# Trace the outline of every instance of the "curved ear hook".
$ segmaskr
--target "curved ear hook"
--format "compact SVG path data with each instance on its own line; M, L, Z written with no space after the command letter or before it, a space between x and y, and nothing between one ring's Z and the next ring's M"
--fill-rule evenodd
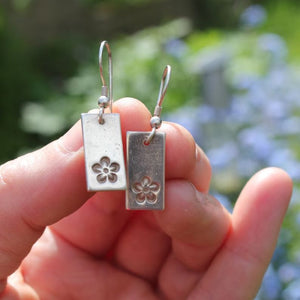
M150 120L150 124L152 128L152 130L150 134L146 140L145 141L145 145L149 144L152 140L155 134L157 129L161 126L162 121L160 117L162 109L162 105L166 92L169 83L171 72L171 66L167 65L164 70L162 77L156 106L155 107L153 116Z
M171 66L169 65L167 65L164 70L162 77L161 82L159 93L156 107L160 107L161 108L166 92L169 83L171 72ZM155 112L154 110L154 115L156 115Z
M102 41L100 45L99 52L99 66L101 82L102 82L101 95L98 100L98 104L100 108L99 115L99 123L102 124L104 123L103 116L104 110L109 104L110 110L111 113L112 111L112 103L113 99L112 94L112 57L110 47L107 41ZM103 73L103 67L102 60L104 47L106 48L108 55L108 65L109 85L109 89L108 89Z

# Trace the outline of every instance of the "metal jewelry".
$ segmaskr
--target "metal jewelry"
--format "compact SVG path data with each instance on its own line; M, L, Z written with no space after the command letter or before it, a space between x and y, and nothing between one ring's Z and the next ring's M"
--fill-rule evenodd
M110 47L106 40L100 44L99 53L99 60L100 76L102 83L101 95L98 100L99 113L82 113L81 116L83 136L85 158L86 178L88 191L119 190L126 190L126 178L120 120L120 115L112 112L112 59ZM109 89L107 86L103 74L102 58L104 48L106 48L108 56ZM108 106L111 113L106 113L105 110Z
M153 116L150 121L150 124L152 128L152 132L127 132L127 182L128 184L126 192L126 208L130 210L163 210L165 206L164 196L165 190L165 132L157 132L157 129L160 128L162 121L160 117L162 108L162 104L170 78L171 68L168 64L164 70L162 78L157 102Z

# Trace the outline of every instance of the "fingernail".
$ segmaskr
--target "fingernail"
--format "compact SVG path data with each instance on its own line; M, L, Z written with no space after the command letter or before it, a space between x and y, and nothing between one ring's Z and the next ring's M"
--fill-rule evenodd
M201 148L200 149L199 145L196 144L196 149L195 153L196 159L197 162L201 161L203 152Z

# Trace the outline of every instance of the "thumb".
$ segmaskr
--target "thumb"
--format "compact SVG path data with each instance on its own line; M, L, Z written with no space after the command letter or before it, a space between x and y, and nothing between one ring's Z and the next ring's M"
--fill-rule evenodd
M281 225L291 197L292 189L292 182L289 176L282 170L275 168L268 168L259 172L247 183L240 196L234 209L232 220L232 229L227 240L222 247L209 268L207 273L194 290L193 296L197 295L199 297L191 299L199 299L204 290L212 295L211 299L253 299L260 287L261 281L270 261L275 248Z

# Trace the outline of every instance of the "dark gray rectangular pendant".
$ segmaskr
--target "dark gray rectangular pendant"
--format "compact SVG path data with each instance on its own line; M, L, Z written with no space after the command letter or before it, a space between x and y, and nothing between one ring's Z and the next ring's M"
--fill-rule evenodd
M126 202L126 208L133 210L163 210L165 205L164 203L165 185L165 133L157 131L149 145L144 143L150 132L127 132L127 179Z
M123 147L119 114L108 113L103 115L104 124L99 124L97 113L83 113L81 116L84 146L87 189L89 191L118 190L126 190L126 176L123 151Z

